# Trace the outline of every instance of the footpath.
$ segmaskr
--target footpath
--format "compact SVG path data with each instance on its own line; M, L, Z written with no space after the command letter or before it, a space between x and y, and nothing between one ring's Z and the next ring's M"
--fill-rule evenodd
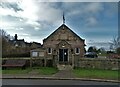
M111 82L120 83L120 81L118 80L113 80L99 79L84 78L79 78L73 75L72 71L70 70L61 70L57 73L52 75L41 75L37 73L39 72L31 71L30 73L26 74L13 74L15 75L11 74L2 74L2 78L1 76L0 78L5 79L39 79L54 80L74 80L89 81L96 81L107 82Z

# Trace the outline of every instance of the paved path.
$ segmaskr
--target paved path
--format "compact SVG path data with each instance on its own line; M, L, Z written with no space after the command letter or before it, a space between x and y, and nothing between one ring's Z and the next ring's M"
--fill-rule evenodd
M54 77L63 78L75 78L75 76L73 74L71 70L60 70L59 72L53 75Z

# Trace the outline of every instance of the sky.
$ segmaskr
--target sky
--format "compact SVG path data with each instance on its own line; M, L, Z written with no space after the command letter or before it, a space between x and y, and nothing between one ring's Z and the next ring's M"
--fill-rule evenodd
M95 3L94 0L91 0L94 2L87 2L87 0L80 0L70 0L69 2L65 0L60 0L60 3L56 0L46 0L48 1L44 2L41 0L1 0L0 3L0 29L4 29L7 33L13 36L18 33L18 39L25 39L25 41L30 42L34 42L32 41L43 43L43 39L47 37L61 25L62 25L63 21L63 13L64 11L65 19L65 24L78 35L82 38L85 39L86 46L87 48L90 46L94 45L98 47L106 47L106 49L109 49L109 43L113 38L118 36L118 5L117 0L104 0L104 2L99 2L99 0L95 0L97 1Z

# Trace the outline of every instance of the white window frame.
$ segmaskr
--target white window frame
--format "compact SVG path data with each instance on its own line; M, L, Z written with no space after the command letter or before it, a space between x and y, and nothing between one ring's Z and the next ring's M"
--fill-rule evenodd
M32 54L32 57L38 57L38 52L37 51L33 51ZM35 54L34 56L33 54L34 52Z
M75 54L80 54L80 49L81 48L75 48ZM77 49L78 49L78 53L77 50Z
M52 54L52 49L53 48L48 48L48 54ZM49 50L50 49L50 53Z

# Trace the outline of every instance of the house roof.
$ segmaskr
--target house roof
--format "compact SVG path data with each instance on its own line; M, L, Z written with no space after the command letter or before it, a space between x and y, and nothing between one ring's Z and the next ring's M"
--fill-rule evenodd
M78 38L83 41L85 40L81 38L74 32L68 27L64 24L63 24L51 34L46 38L45 37L44 41L48 39L50 37L60 29L63 29L63 26L65 30L66 29L70 30L70 32L72 32L74 36L78 37Z

